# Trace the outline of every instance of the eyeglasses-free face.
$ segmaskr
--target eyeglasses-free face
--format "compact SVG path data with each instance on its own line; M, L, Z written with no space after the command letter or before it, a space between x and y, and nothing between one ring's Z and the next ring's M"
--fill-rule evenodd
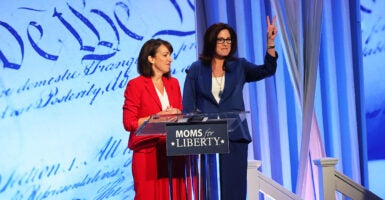
M222 44L226 42L227 44L231 44L232 41L231 38L225 38L219 37L218 39L217 37L217 42L218 44Z

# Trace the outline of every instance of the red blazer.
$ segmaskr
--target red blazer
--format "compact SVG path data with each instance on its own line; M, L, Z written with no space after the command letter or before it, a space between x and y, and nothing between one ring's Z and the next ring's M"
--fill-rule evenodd
M130 132L128 147L133 150L132 167L132 173L134 180L135 200L146 200L150 199L163 200L169 200L169 195L168 162L166 154L166 149L165 136L137 136L135 132L138 127L138 119L142 117L146 117L160 112L162 108L161 103L152 80L143 76L140 76L129 81L125 91L125 101L123 107L123 123L126 130ZM187 199L187 194L192 191L187 189L184 170L186 161L184 157L173 157L173 195L174 199L183 200ZM181 92L178 80L174 78L167 78L163 77L163 83L168 96L170 105L175 108L182 110L182 99Z
M133 150L140 149L155 145L158 140L163 138L158 136L136 136L135 132L138 127L138 119L140 118L149 116L157 113L161 111L162 109L161 103L156 91L155 87L151 79L143 76L138 77L133 79L128 82L124 95L125 97L125 101L123 107L123 123L126 130L130 132L128 147ZM182 110L182 97L180 88L178 80L175 78L169 78L163 77L162 80L169 99L169 102L172 107Z

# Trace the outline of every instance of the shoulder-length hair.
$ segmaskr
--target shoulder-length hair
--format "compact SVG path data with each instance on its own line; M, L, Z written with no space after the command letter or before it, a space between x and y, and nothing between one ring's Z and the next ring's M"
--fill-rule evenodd
M225 57L225 60L230 60L234 58L234 55L237 49L237 37L236 33L232 27L227 24L223 23L217 23L212 25L206 30L206 31L204 35L204 41L202 53L199 55L199 59L204 63L208 65L212 63L211 62L214 56L215 56L215 52L217 43L217 37L220 31L227 29L230 33L231 39L231 49L229 55Z
M141 49L138 57L137 66L137 70L139 74L144 76L147 77L151 77L155 74L152 68L152 64L148 61L148 56L155 57L156 54L158 49L161 45L164 45L169 50L170 54L173 52L173 48L171 44L168 41L160 39L150 39L144 43ZM168 78L172 75L171 74L170 71L162 75Z

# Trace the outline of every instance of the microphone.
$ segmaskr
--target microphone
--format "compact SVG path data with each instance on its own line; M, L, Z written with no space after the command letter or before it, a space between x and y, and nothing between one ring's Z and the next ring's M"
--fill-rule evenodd
M191 65L189 67L184 70L186 74L186 80L184 81L188 81L191 88L190 88L192 91L192 98L194 103L194 107L193 112L194 114L201 113L203 113L197 108L196 103L195 83L192 79L188 74L189 74Z
M190 70L191 65L187 66L189 67L185 67L187 68L184 70L186 74L188 74Z

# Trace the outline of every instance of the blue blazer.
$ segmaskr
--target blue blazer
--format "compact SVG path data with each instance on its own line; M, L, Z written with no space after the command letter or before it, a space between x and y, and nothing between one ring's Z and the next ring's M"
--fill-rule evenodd
M234 60L225 61L225 67L226 71L225 76L225 83L221 99L218 104L211 91L212 87L212 70L210 65L205 65L199 60L194 62L187 71L187 75L184 83L183 96L183 113L190 113L198 111L205 113L212 113L235 112L245 111L243 96L243 87L246 82L251 82L260 80L273 75L276 72L278 55L273 57L266 53L263 65L257 65L248 61L243 58L238 58ZM246 120L245 123L236 130L229 134L230 141L251 142L251 137L248 128Z

